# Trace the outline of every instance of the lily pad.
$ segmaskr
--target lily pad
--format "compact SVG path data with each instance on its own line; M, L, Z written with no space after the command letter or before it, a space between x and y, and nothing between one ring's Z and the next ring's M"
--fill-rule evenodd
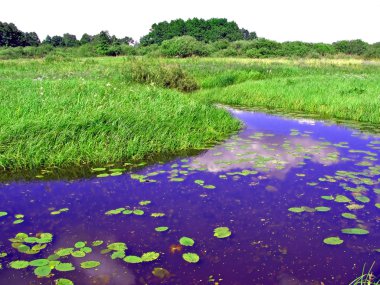
M347 229L342 229L342 233L354 235L365 235L369 233L370 232L364 229L358 228L345 228Z
M214 229L214 236L220 239L222 238L226 238L230 236L231 236L232 233L231 232L229 228L227 227L219 227Z
M133 214L138 215L139 215L139 216L144 214L144 211L139 209L135 209L137 210L133 210Z
M73 251L71 254L72 256L77 258L81 258L86 256L86 253L80 250L76 251Z
M41 266L45 266L49 264L49 260L45 259L35 259L37 260L30 261L29 264L31 266L39 267Z
M56 280L55 281L55 285L74 285L74 284L71 280L63 278L61 278Z
M2 217L8 215L8 213L3 211L0 212L0 217Z
M342 217L346 218L347 219L355 219L358 217L354 214L348 213L342 213Z
M101 240L97 240L93 242L92 245L92 246L96 247L102 245L104 242Z
M301 213L305 211L304 208L305 207L292 207L288 209L288 211L296 213Z
M125 243L121 242L115 242L117 243L112 243L107 246L108 249L116 251L122 251L127 250L127 247Z
M27 261L19 260L17 261L13 261L10 263L10 267L14 269L23 269L29 266L29 262Z
M186 246L193 246L194 244L194 240L188 237L181 237L179 241L181 245Z
M141 257L142 261L147 262L153 261L159 258L160 254L156 252L146 252L148 253L144 253Z
M184 260L190 263L197 263L199 260L200 259L198 254L194 253L184 253L182 256Z
M72 263L60 263L56 265L55 268L57 271L66 272L75 270L75 268Z
M51 271L51 270L50 266L40 266L42 267L38 267L34 270L34 274L39 277L46 277L50 275Z
M319 206L321 207L315 207L315 210L319 212L326 212L331 210L331 208L329 207Z
M87 261L83 262L80 264L81 268L85 269L89 269L97 267L100 265L100 262L96 261Z
M330 238L326 238L322 241L326 244L331 245L339 245L343 243L344 241L338 237L328 237Z
M85 247L86 243L81 241L80 241L76 243L75 243L74 247L77 248L81 248Z
M342 203L347 203L351 201L350 199L343 195L337 195L335 199L335 202Z
M129 255L131 256L126 256L123 260L128 263L139 263L143 262L142 258L138 256Z
M169 271L165 269L160 267L157 267L153 269L152 274L157 277L161 279L167 278L170 277L170 273Z
M165 226L160 226L162 227L157 227L156 226L155 231L160 232L164 232L168 230L169 228Z

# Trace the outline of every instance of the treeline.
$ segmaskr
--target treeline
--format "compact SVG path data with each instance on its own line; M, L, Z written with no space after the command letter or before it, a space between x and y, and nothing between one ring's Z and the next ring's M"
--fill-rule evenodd
M153 44L160 44L166 40L169 40L175 37L188 36L194 37L195 39L206 43L221 40L233 41L242 40L252 40L257 38L256 32L250 32L244 28L240 29L238 25L233 21L229 21L223 18L214 18L207 20L194 18L187 20L178 19L169 22L165 21L157 24L153 24L149 33L140 39L140 44L143 46L147 46Z
M82 35L81 39L78 40L76 36L72 34L66 33L62 36L56 35L52 36L48 36L41 42L38 36L35 32L22 32L12 23L6 23L0 22L0 47L40 47L40 49L27 49L30 51L36 51L36 56L40 50L42 54L52 51L50 47L57 48L67 48L80 47L86 45L92 45L86 49L93 55L107 55L114 56L122 54L123 50L122 45L130 45L135 43L131 37L118 38L112 34L112 36L106 31L102 31L96 35L90 35L86 33Z
M240 28L235 22L231 22L224 19L215 19L206 20L194 18L185 21L180 19L169 22L162 22L152 25L150 32L140 39L140 43L135 43L131 37L119 38L111 36L107 31L103 31L96 35L85 34L78 40L75 35L66 33L62 36L48 36L41 42L36 33L25 33L17 29L14 24L0 23L0 47L0 59L24 57L43 57L50 55L82 57L101 56L138 55L176 57L202 56L266 58L271 57L306 57L317 58L321 57L354 56L365 58L380 58L380 43L369 44L361 40L339 41L331 44L321 43L307 43L298 41L281 43L263 38L258 38L256 33Z

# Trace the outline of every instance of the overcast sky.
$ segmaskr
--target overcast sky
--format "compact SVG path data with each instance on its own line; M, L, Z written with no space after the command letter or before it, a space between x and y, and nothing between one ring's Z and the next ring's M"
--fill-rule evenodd
M137 40L148 32L151 25L156 22L181 18L185 19L195 17L207 19L212 17L225 18L236 21L239 26L257 32L258 36L279 41L288 41L299 40L313 42L332 42L344 39L355 39L360 38L371 43L380 41L380 0L242 0L192 0L188 1L174 0L90 0L1 0L0 7L0 22L14 22L21 31L35 31L42 40L47 35L61 35L66 32L74 34L80 37L84 33L95 34L102 30L106 30L119 37L130 36Z

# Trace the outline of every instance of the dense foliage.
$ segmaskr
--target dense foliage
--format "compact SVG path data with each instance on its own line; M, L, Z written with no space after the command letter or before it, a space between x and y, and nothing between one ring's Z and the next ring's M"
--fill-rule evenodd
M20 46L24 47L25 46L38 46L40 43L38 36L35 32L27 32L25 33L21 31L12 23L10 23L0 22L0 46L16 47Z
M62 36L47 36L41 43L36 33L25 33L17 29L14 24L0 23L0 59L8 59L24 57L31 57L35 58L48 56L59 57L84 57L130 55L145 55L157 57L186 57L197 56L261 58L280 57L309 58L353 56L364 58L380 58L380 43L369 44L361 40L339 41L331 44L323 43L309 43L298 41L281 43L263 38L257 38L256 33L241 28L234 22L230 22L225 19L214 19L206 20L194 18L185 21L180 19L169 22L163 22L153 25L150 33L143 37L140 43L136 44L131 37L119 38L110 35L107 31L102 31L96 35L83 34L79 40L75 35L66 33Z
M213 18L208 20L195 18L186 20L179 19L168 22L166 21L153 24L149 33L140 39L141 45L145 46L153 44L160 44L166 40L169 40L175 37L188 36L194 37L197 41L212 42L224 39L230 41L254 39L257 38L256 33L252 32L251 33L245 29L240 29L238 25L235 22L224 19Z

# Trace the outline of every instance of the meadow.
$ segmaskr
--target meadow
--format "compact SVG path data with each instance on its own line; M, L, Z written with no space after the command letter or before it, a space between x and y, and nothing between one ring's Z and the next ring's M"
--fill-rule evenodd
M343 119L359 121L377 126L380 122L380 62L359 60L301 59L297 60L281 59L196 58L178 59L164 59L137 57L69 58L52 56L44 59L21 59L0 61L0 165L2 169L15 170L48 167L66 167L103 164L113 162L141 161L160 155L174 154L182 151L206 148L224 139L241 128L241 124L216 104L287 111L297 111L329 119Z

